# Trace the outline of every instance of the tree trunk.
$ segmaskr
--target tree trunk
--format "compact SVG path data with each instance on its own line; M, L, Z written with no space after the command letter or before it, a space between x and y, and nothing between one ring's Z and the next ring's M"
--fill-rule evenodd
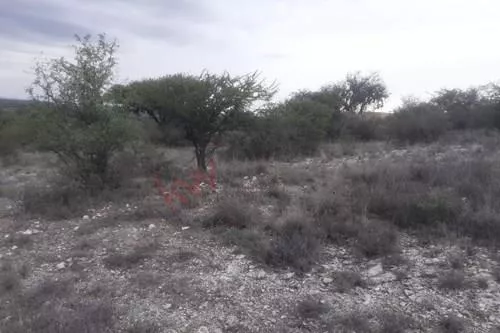
M197 163L198 170L199 169L205 171L207 171L206 158L206 152L207 144L200 144L195 147L195 152Z

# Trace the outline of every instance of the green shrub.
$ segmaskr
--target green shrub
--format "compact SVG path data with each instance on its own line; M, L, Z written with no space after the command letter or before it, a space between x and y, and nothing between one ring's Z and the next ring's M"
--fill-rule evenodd
M386 131L389 138L400 142L413 144L419 142L430 142L437 139L449 129L447 114L439 108L429 103L411 103L401 107L386 119Z

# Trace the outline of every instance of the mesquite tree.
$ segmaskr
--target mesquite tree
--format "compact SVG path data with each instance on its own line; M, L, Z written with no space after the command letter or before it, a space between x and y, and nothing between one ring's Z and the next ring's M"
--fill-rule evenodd
M111 95L115 101L128 107L132 112L146 114L162 128L173 122L184 129L185 136L194 146L198 169L207 170L206 157L207 147L215 136L235 127L237 115L248 110L255 102L269 99L275 92L275 85L266 85L256 72L240 76L233 77L229 73L217 74L204 72L198 76L182 74L169 75L160 78L134 82L126 86L115 86Z

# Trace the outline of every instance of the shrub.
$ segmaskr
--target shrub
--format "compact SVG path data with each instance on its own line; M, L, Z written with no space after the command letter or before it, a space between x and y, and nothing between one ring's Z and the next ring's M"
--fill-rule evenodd
M34 185L25 187L22 194L22 204L23 212L28 215L51 220L59 220L77 216L80 216L85 213L91 204L91 200L87 192L76 183L61 177L61 179L51 182L47 185L43 186Z
M463 320L453 315L440 319L442 320L439 323L439 329L444 333L459 333L465 331L465 325Z
M291 100L282 104L272 107L253 119L247 127L240 132L232 134L226 154L234 158L249 159L288 158L303 155L309 155L316 152L320 143L325 137L331 117L331 111L324 105L308 100L301 101Z
M379 162L369 168L353 168L344 170L344 176L349 189L345 198L352 198L348 203L355 215L363 215L367 214L392 223L399 227L421 232L422 235L443 235L452 233L464 237L471 237L473 241L491 245L498 244L498 232L500 232L500 222L498 215L500 207L492 202L491 198L500 198L500 193L498 185L499 169L494 167L495 160L486 161L480 154L473 163L466 157L449 158L438 161L424 157L419 157L409 161L396 160ZM330 209L340 211L339 205L334 205ZM337 197L343 194L338 192Z
M276 231L271 243L267 261L270 265L290 267L300 272L304 272L310 270L312 266L318 259L320 247L320 239L317 231L313 223L309 219L297 217L285 221Z
M371 221L358 229L355 246L360 253L369 258L389 255L395 253L398 249L398 234L394 227L387 223L382 221Z
M64 58L49 60L35 65L35 78L29 92L34 99L40 102L35 124L36 132L36 141L40 148L55 153L67 174L93 192L97 192L108 186L116 185L112 164L117 153L136 137L138 130L131 118L127 116L119 106L106 103L104 95L112 82L116 60L114 55L118 44L114 41L107 41L105 35L100 35L97 41L93 41L89 35L81 38L77 36L78 45L74 47L75 55L73 62Z
M367 285L365 281L359 273L352 271L340 271L334 273L334 280L337 291L343 293L347 292L354 288L359 287L363 288Z
M298 317L304 319L317 319L324 313L328 312L328 306L320 301L312 298L306 298L298 303L296 310Z
M255 219L253 215L252 208L236 199L224 199L218 203L213 214L208 218L203 221L203 226L207 228L221 227L228 228L244 229L252 225Z
M446 274L441 274L438 283L439 288L447 290L454 290L463 289L466 285L465 275L462 271L458 270L451 270L451 271L444 273Z
M410 103L395 111L396 112L387 118L386 127L387 134L389 138L400 142L413 144L419 142L430 142L436 140L448 130L448 121L445 113L437 107L428 103Z
M381 119L372 118L369 114L360 114L362 115L354 114L342 114L343 127L341 131L340 139L352 139L362 141L368 141L382 139L383 135L382 128L383 120Z

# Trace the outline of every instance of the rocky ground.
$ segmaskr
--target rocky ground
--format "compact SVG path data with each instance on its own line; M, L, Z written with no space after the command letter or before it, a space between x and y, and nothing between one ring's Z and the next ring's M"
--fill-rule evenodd
M425 243L411 235L402 233L399 240L402 251L393 257L369 260L359 257L348 247L328 245L322 249L320 262L309 272L302 274L291 270L271 268L255 262L235 248L227 246L214 234L201 227L197 222L210 212L212 204L225 191L223 182L217 192L204 198L200 206L161 216L148 215L140 205L146 201L107 205L75 219L60 221L47 221L39 219L20 220L12 217L18 203L6 198L1 199L0 242L0 260L13 266L22 281L17 289L4 286L0 295L0 332L10 333L8 323L23 317L23 313L12 312L13 306L28 315L30 308L21 308L23 295L40 295L32 290L47 290L37 310L55 318L61 316L71 317L81 304L99 306L99 316L93 315L77 324L89 328L80 332L408 332L493 332L500 327L500 277L497 252L451 239ZM324 172L379 156L370 152L359 156L336 158L324 156L295 163L275 164L272 168L286 167L311 171L321 167ZM4 168L2 172L3 186L20 177L26 182L32 179L33 170ZM259 191L262 175L240 176L244 191ZM481 148L476 146L457 146L435 154L460 154L462 149L472 150ZM419 147L414 150L395 150L390 153L397 158L411 154L419 154ZM288 191L308 191L305 187L290 185ZM53 332L65 332L73 324L65 324ZM105 319L107 308L112 319Z

